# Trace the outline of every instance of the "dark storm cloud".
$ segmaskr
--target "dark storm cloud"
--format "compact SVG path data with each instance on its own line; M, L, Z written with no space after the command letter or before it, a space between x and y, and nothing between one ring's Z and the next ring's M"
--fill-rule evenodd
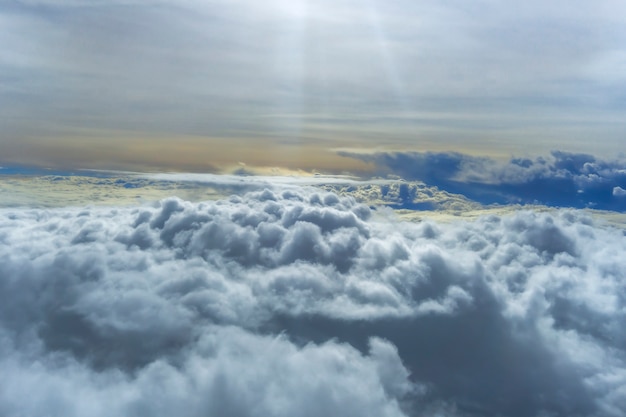
M0 368L8 383L0 384L0 415L131 415L316 416L320 415L409 416L540 416L621 416L626 400L626 336L625 237L622 231L603 226L576 210L547 213L521 212L503 217L489 216L468 224L404 223L335 194L295 188L265 190L214 202L193 203L170 197L153 206L16 211L0 210Z
M560 207L593 208L622 211L626 209L620 190L626 186L626 162L623 158L612 160L602 159L588 154L553 151L549 156L533 158L512 158L505 163L484 157L478 157L452 152L437 153L433 152L379 153L371 155L342 152L341 155L376 163L382 172L391 173L406 179L424 181L427 185L436 186L447 191L464 195L469 198L485 204L502 203L542 204Z

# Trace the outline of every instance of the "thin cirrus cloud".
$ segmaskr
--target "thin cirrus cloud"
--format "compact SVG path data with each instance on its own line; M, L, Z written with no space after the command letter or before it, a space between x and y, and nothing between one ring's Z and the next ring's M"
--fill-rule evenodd
M624 232L598 223L580 211L562 210L551 213L522 212L446 224L403 222L338 195L295 186L257 191L212 202L191 203L171 197L151 206L0 210L0 361L7 383L0 386L1 414L124 415L170 415L184 408L186 415L294 416L339 415L403 416L538 415L620 416L626 403L624 348Z
M623 138L624 28L622 2L530 2L513 6L491 1L442 3L357 1L323 2L273 0L262 4L245 0L226 2L175 1L147 2L140 1L76 2L16 1L0 6L0 21L6 29L0 44L1 49L3 149L16 160L42 152L37 145L53 143L88 154L92 148L83 143L104 145L138 137L196 135L208 143L218 138L264 139L334 146L358 142L365 147L377 146L383 137L387 145L416 145L416 141L456 149L470 147L504 151L520 143L591 152L590 146L612 153ZM184 170L184 157L176 162Z

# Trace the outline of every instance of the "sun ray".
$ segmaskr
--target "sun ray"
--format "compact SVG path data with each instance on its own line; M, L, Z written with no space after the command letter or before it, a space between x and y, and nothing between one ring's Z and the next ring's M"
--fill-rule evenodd
M375 0L368 0L367 5L367 12L368 22L377 45L378 53L382 62L384 72L388 83L391 88L394 98L402 110L406 112L410 108L409 103L409 98L406 92L406 86L398 66L396 58L391 47L392 42L388 36L384 25L380 18L380 14Z

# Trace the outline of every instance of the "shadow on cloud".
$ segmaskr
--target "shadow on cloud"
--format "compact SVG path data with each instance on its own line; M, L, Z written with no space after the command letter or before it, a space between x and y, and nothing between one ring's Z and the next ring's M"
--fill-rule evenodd
M350 198L293 187L288 190L264 190L213 202L192 203L171 197L152 206L105 208L62 208L51 210L0 210L0 368L8 384L0 384L0 415L120 416L124 415L321 416L539 416L621 416L626 402L626 285L626 240L622 231L600 226L581 212L565 210L553 213L520 212L503 217L489 216L470 223L406 223L383 216Z
M483 204L499 203L540 204L559 207L592 208L622 212L626 210L626 163L623 159L610 161L597 158L592 155L557 151L552 151L549 157L525 158L512 158L504 163L488 158L471 156L455 152L441 153L396 152L367 154L340 152L342 156L351 157L376 164L381 170L381 174L393 174L407 180L420 180L431 186L436 186L448 192L460 194ZM412 201L407 199L407 208L412 208Z

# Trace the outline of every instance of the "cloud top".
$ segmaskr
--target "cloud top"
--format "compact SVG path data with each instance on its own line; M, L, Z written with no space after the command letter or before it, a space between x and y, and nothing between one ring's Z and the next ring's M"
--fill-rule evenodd
M0 210L0 367L9 382L0 386L0 409L5 414L55 412L65 415L169 415L177 409L188 415L338 415L423 416L441 413L448 415L620 415L626 400L623 326L626 297L623 255L626 244L622 231L600 225L577 210L548 213L520 212L502 217L490 216L468 223L406 223L332 193L301 189L258 191L224 200L196 203L170 198L152 206L37 210Z

